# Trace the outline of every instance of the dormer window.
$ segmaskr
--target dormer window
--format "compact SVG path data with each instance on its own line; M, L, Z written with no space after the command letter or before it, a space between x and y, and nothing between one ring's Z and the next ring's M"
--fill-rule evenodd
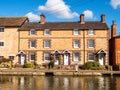
M88 35L94 35L94 31L95 30L92 29L88 30Z
M36 34L36 30L34 29L30 29L30 35L35 35Z
M0 32L4 32L4 28L2 27L0 27Z
M50 29L45 29L44 31L44 35L50 35Z
M79 35L79 30L78 29L74 29L74 33L73 31L74 35Z

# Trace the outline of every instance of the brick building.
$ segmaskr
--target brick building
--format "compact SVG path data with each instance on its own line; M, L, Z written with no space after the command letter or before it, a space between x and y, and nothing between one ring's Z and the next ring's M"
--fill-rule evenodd
M55 60L55 65L70 65L78 63L79 65L83 65L86 62L95 60L95 56L98 56L99 63L102 65L108 65L109 63L109 33L109 29L105 21L105 15L101 15L101 20L99 21L93 21L87 22L89 21L84 21L84 16L82 13L80 16L79 21L73 22L46 22L46 19L44 14L41 14L40 17L40 22L28 22L24 23L18 31L19 40L18 45L18 60L20 64L24 65L24 63L29 61L32 62L37 62L38 64L42 64L47 63L50 61L51 57Z
M116 32L116 25L114 21L113 22L111 28L111 33L110 46L109 44L110 48L110 50L109 50L110 52L109 56L110 60L110 65L112 65L114 70L115 68L116 70L119 69L120 65L120 35L117 35Z

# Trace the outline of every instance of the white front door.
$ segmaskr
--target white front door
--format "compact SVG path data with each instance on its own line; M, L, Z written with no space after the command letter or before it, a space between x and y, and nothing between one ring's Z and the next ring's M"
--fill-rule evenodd
M54 63L56 64L54 65L58 65L59 64L59 60L57 58Z
M21 54L20 60L21 58L20 62L22 66L23 65L25 64L25 55L23 54Z
M69 54L64 54L64 65L69 65Z
M104 65L104 55L100 55L99 61L100 65Z

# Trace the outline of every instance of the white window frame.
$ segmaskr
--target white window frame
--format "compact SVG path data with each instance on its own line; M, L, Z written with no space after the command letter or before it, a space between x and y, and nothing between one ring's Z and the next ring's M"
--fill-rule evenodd
M44 61L50 61L50 53L45 52L44 55ZM48 59L46 59L47 56Z
M73 35L74 34L75 35L79 35L79 30L78 29L74 29Z
M36 40L30 40L30 48L36 48ZM34 43L34 46L32 46L33 44L31 43Z
M36 56L35 53L30 53L29 59L30 57L30 62L34 62L36 60ZM31 58L33 58L32 55L34 55L34 59Z
M88 48L94 48L95 46L95 40L88 40ZM93 41L93 45L91 47L90 42L91 41Z
M88 61L94 61L94 59L91 59L90 60L90 55L93 55L93 58L94 58L94 53L88 53Z
M79 48L80 46L80 41L78 40L74 40L74 48Z
M0 33L4 32L4 27L0 27Z
M36 30L34 29L30 29L30 35L36 35ZM34 33L33 34L33 32L34 32Z
M44 40L44 48L50 48L50 44L50 40ZM49 45L45 45L48 44L49 44Z
M74 54L73 52L73 61L75 62L80 61L80 53L79 52L75 52ZM76 56L77 56L77 57L76 58Z
M88 35L94 35L94 30L93 29L89 29L88 31Z
M50 29L44 29L44 35L50 35ZM49 33L48 34L48 32L49 32Z

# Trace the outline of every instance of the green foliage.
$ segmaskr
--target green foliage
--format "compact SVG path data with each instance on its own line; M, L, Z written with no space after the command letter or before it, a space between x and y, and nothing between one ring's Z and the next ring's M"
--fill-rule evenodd
M33 68L34 66L35 65L31 62L27 62L29 63L25 63L23 67L26 68Z
M0 59L0 65L2 63L12 61L10 59L4 58L2 59Z
M49 65L52 69L54 66L54 61L52 59L49 64Z
M84 69L97 70L101 69L99 62L93 61L95 62L86 62L83 66Z

